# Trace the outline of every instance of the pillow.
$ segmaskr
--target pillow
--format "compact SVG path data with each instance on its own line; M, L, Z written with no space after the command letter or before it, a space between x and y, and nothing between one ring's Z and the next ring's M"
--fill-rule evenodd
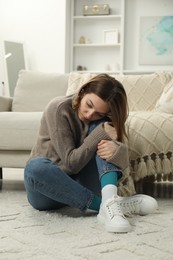
M25 70L20 70L17 82L15 89L12 107L12 111L17 112L42 112L50 100L57 96L65 96L68 80L68 75L64 74L44 72L29 71Z
M173 77L173 73L169 72L154 72L156 73L146 74L128 75L110 74L110 76L114 77L123 84L128 97L128 103L130 111L142 111L146 110L151 111L154 109L157 102L163 92L165 86ZM81 86L92 77L97 74L87 73L71 72L69 76L68 85L66 95L70 95L78 91Z
M88 72L83 73L75 72L71 72L69 75L68 83L68 87L66 93L67 97L69 95L71 95L78 92L82 85L86 83L88 81L97 74L87 73Z
M168 83L164 89L162 94L156 105L155 110L162 112L169 113L173 114L173 79L169 82Z

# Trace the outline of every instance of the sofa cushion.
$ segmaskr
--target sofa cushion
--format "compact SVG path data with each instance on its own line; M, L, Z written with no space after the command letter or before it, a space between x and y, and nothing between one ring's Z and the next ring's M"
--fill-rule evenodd
M31 111L39 112L43 111L45 107L51 99L52 99L57 96L61 96L65 95L67 87L68 79L68 75L66 74L50 73L21 70L19 73L19 75L14 94L14 98L12 106L12 111L17 112L33 112Z
M173 77L173 73L167 72L159 72L157 73L137 75L125 75L109 74L122 83L126 91L128 98L129 110L132 111L153 110L165 86ZM68 95L72 94L78 90L83 84L96 74L86 73L73 72L69 74L68 88L66 94Z
M172 80L169 82L168 83L164 89L164 90L156 105L155 109L158 111L164 112L167 113L172 113L173 115L173 80Z
M0 120L1 124L0 131L0 150L31 150L36 140L40 123L41 115L42 117L42 112L27 112L21 113L23 112L1 112L0 115Z

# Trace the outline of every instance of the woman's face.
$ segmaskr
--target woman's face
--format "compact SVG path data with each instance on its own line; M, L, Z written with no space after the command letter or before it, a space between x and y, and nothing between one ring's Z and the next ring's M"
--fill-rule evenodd
M88 121L93 121L98 120L108 115L109 111L109 109L108 104L95 94L91 93L87 94L85 94L81 100L80 105L78 109L78 115L80 120L83 121L87 122Z

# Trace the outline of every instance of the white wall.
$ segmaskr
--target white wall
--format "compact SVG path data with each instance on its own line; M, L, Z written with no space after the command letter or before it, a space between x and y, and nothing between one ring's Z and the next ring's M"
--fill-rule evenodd
M66 44L65 37L68 36L68 31L66 31L66 21L67 3L69 6L72 0L0 0L0 37L6 40L24 42L25 46L28 69L39 71L58 72L62 72L69 71L68 64L69 66L69 53ZM144 70L147 68L138 65L139 23L139 17L142 15L172 15L173 9L173 0L126 0L126 16L125 47L125 53L126 57L125 64L125 69L138 70ZM153 69L157 69L157 67L153 67ZM67 20L69 15L67 13ZM68 45L69 40L67 42Z
M5 40L21 42L25 44L26 61L29 69L37 71L58 72L65 72L65 30L66 26L65 22L66 18L66 0L0 0L0 37Z

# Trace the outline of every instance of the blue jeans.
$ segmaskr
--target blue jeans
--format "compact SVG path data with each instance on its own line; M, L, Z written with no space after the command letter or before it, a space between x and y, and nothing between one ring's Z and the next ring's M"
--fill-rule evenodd
M75 175L69 176L54 163L47 158L41 157L33 158L27 162L24 172L24 182L26 190L29 203L35 208L39 210L47 210L58 209L66 205L85 211L89 206L93 198L94 194L100 195L101 189L100 182L99 178L104 174L109 171L119 170L121 175L121 170L115 166L111 164L100 158L96 154L89 162L79 173ZM97 126L98 122L92 123L90 128L89 133L91 132L93 128Z
M118 178L121 178L122 174L121 169L114 165L110 163L103 159L101 159L96 153L95 159L96 157L96 162L99 175L99 179L100 178L107 172L114 171L118 172ZM110 121L110 119L106 117L104 118L103 119L92 122L91 122L88 130L88 134L90 134L91 131L97 126L101 123L103 123L107 121Z

